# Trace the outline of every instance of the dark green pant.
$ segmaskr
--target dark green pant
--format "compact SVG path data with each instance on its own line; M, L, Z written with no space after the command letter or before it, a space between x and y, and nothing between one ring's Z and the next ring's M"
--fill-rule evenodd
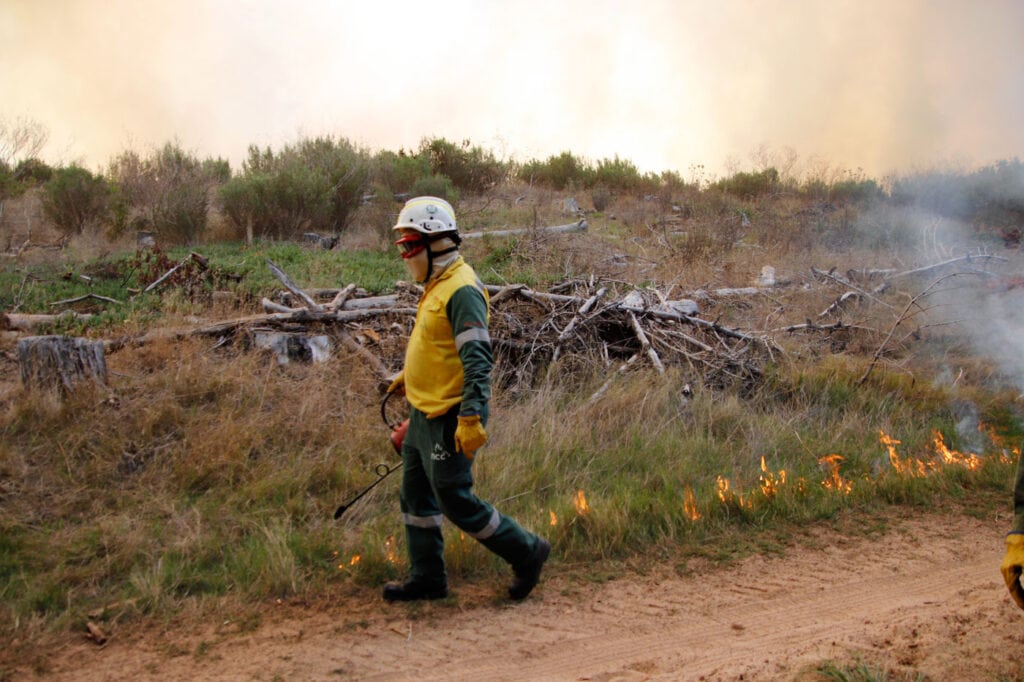
M401 511L406 530L410 564L410 579L434 585L447 583L443 554L442 515L467 534L475 538L490 550L515 567L527 559L538 541L536 536L522 529L514 520L501 514L491 505L479 499L472 491L472 461L455 451L454 439L458 411L457 407L441 417L430 419L414 408L411 413L409 429L403 442L402 453L404 470L401 491Z

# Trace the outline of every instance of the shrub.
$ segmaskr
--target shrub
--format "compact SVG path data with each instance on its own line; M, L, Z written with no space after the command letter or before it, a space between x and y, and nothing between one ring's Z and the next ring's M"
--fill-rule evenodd
M773 166L759 172L739 172L712 185L725 193L745 199L750 199L770 194L776 191L779 185L779 173Z
M431 138L422 141L420 151L428 160L431 172L436 175L444 175L451 179L452 183L461 190L478 193L488 190L507 178L509 170L507 165L496 158L493 153L478 146L472 146L468 140L464 140L459 146L443 138Z
M422 154L415 155L407 153L402 148L397 154L390 151L381 151L374 156L372 164L372 176L374 182L387 188L393 194L411 192L414 185L417 181L431 175L430 161Z
M616 154L612 159L604 158L598 162L593 174L594 184L601 185L613 190L630 193L654 192L660 187L660 181L657 176L640 174L636 166L630 160L620 159Z
M420 178L415 182L411 188L411 194L414 196L433 196L441 198L453 203L457 201L459 197L459 193L452 180L445 176L439 174L435 174Z
M609 204L612 198L611 194L606 187L595 187L591 192L591 199L595 210L599 212L605 211Z
M881 188L874 180L866 179L849 179L834 183L829 192L830 199L837 203L862 203L871 201L881 198L884 194Z
M112 182L116 184L115 232L129 228L153 231L166 243L188 243L196 240L205 231L210 190L224 174L227 162L222 160L209 160L201 162L193 155L184 151L177 143L167 143L144 160L132 151L124 152L111 163L108 174Z
M546 161L532 160L522 165L517 172L517 178L530 184L537 184L557 190L563 190L570 187L584 188L592 186L594 181L594 171L589 163L575 156L571 152L565 151L560 154L549 157Z
M44 214L65 235L81 234L87 228L101 222L109 212L110 187L104 178L76 165L52 171L52 178L45 184L41 201Z
M346 140L321 137L289 145L276 155L270 148L262 150L254 146L250 147L248 160L243 163L243 172L220 188L219 196L225 212L232 222L259 237L286 238L310 231L337 233L346 228L369 183L371 165L367 156Z
M14 167L13 176L14 181L24 184L43 184L50 180L54 172L53 168L44 162L36 158L32 157L21 161Z

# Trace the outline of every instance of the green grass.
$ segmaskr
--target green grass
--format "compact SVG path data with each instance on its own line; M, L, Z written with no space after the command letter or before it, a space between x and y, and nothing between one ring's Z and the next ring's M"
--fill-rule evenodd
M927 679L923 674L902 674L889 672L883 667L876 666L860 660L848 664L829 661L818 665L813 670L815 680L838 682L922 682Z
M215 290L231 291L252 305L283 287L266 266L272 260L303 288L341 288L352 282L373 294L390 291L405 274L402 264L392 253L381 251L314 250L298 243L267 242L248 246L242 243L216 243L193 248L177 247L165 252L122 252L89 263L55 262L0 270L0 309L25 313L49 313L67 308L96 316L84 324L61 321L48 330L54 333L81 333L88 329L99 331L131 323L147 326L158 322L166 312L200 312L209 302L210 294ZM203 271L191 265L186 269L195 285L179 288L165 287L175 292L169 296L159 291L141 293L147 286L194 251L209 259L209 270ZM51 304L91 293L118 301L114 303L90 300L54 308Z

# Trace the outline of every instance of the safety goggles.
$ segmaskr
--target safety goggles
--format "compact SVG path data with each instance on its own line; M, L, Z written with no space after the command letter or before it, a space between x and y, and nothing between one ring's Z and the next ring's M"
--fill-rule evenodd
M426 242L419 234L411 234L400 237L395 243L398 247L402 258L406 259L414 257L424 250L427 246Z

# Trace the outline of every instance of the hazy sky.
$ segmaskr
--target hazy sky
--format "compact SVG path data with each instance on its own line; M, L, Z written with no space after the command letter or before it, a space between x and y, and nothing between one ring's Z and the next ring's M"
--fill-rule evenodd
M593 160L618 154L648 171L675 170L690 178L697 163L716 173L753 167L751 156L761 147L778 156L792 149L805 167L816 161L851 170L860 167L873 176L938 163L982 164L1024 154L1024 0L592 0L360 1L336 0L0 0L0 118L37 120L51 132L44 156L53 163L80 160L97 169L126 147L144 152L173 138L198 155L227 156L236 168L250 143L277 148L304 135L333 134L374 150L416 147L427 135L470 140L508 159L542 158L567 150Z

